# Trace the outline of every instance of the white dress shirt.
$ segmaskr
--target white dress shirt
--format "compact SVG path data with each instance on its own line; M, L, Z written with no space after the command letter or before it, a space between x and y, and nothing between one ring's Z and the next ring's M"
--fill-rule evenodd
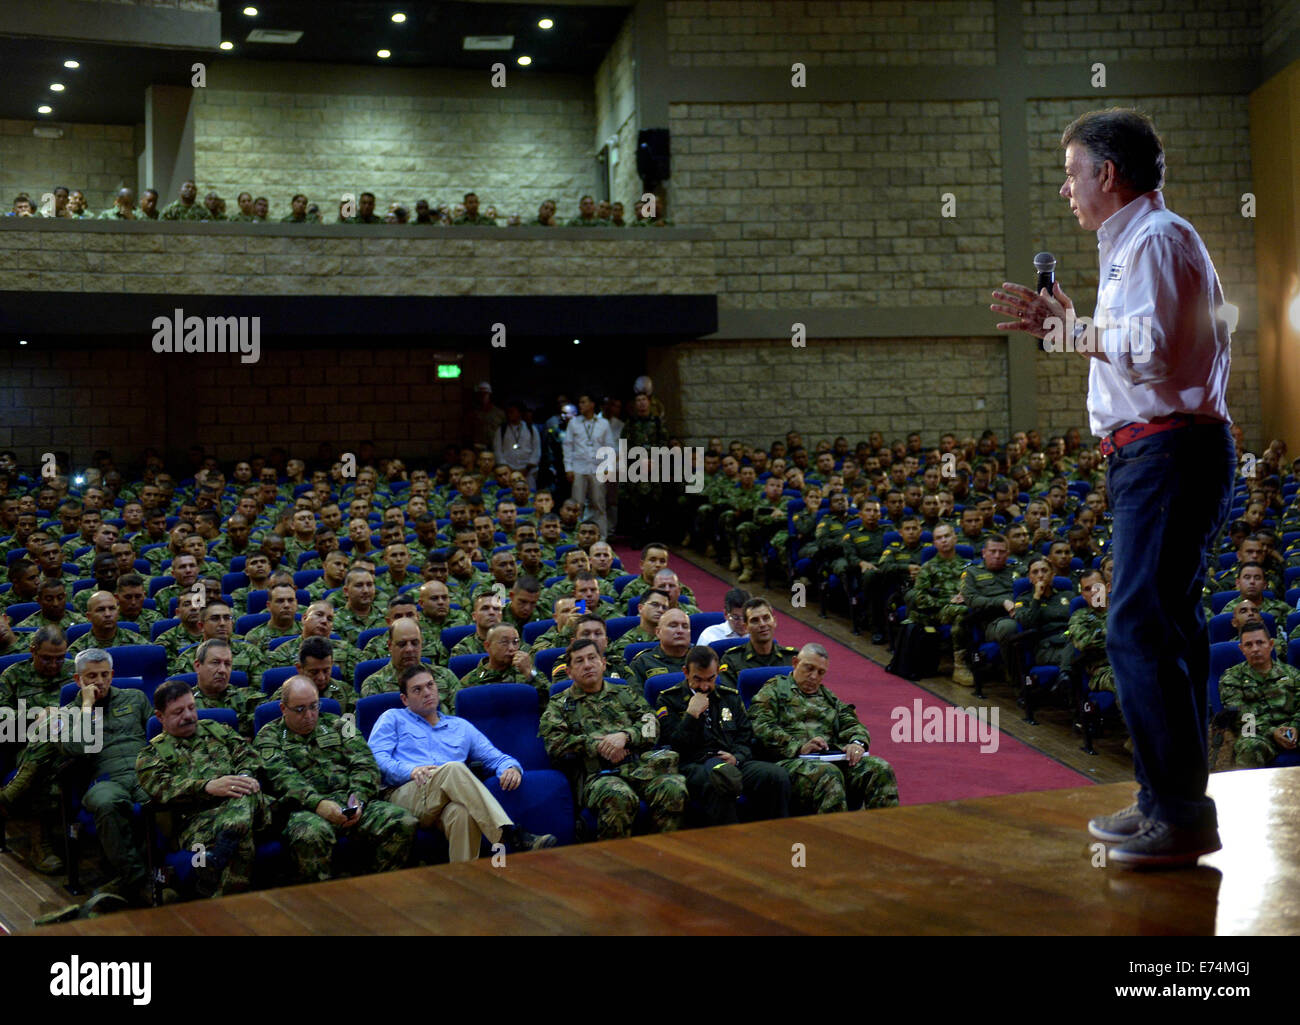
M745 639L747 634L738 633L733 630L729 620L724 620L724 622L707 627L701 634L697 644L702 646L707 645L715 641L733 639Z
M1091 358L1088 399L1090 429L1101 438L1109 435L1126 422L1147 422L1174 413L1200 414L1229 422L1226 398L1230 361L1230 334L1222 316L1223 294L1215 267L1199 235L1187 221L1167 210L1160 192L1152 191L1139 196L1106 220L1097 231L1100 274L1094 323L1098 325L1096 336L1108 359ZM1142 318L1150 318L1149 333L1141 329Z
M589 420L579 415L569 421L563 441L563 452L566 471L586 475L594 475L600 463L599 449L606 447L612 448L616 445L608 423L599 413Z

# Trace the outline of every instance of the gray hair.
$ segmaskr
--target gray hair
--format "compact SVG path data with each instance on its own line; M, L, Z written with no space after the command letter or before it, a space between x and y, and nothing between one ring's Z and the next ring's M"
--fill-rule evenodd
M829 656L827 650L823 645L813 642L809 642L802 647L798 653L799 657L803 658L812 655L829 660Z
M75 670L79 675L89 664L107 663L110 669L114 666L111 654L106 650L92 647L83 650L75 656Z

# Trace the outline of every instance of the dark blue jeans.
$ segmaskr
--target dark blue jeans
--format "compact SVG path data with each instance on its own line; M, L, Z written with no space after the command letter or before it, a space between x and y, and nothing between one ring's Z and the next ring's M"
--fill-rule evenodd
M1201 604L1208 549L1227 516L1235 470L1234 445L1227 425L1192 425L1143 438L1119 449L1108 458L1107 484L1113 512L1112 548L1114 572L1108 619L1107 651L1115 676L1119 700L1132 737L1139 807L1147 817L1190 828L1217 826L1214 803L1207 795L1207 682L1209 666L1208 632Z

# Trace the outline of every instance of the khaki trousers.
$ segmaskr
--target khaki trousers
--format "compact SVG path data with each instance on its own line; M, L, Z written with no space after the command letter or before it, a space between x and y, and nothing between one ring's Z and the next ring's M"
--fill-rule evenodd
M438 767L429 779L422 783L411 781L395 789L386 799L415 815L421 827L428 828L436 822L447 838L450 862L474 861L479 855L481 839L485 835L493 845L500 841L502 828L513 824L511 819L493 796L463 762L450 762Z

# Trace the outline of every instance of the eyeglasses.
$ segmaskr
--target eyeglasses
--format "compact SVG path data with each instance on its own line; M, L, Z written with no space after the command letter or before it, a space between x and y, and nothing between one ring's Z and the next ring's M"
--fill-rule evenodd
M319 701L308 705L291 706L287 709L298 715L303 715L312 712L318 712L320 707Z

